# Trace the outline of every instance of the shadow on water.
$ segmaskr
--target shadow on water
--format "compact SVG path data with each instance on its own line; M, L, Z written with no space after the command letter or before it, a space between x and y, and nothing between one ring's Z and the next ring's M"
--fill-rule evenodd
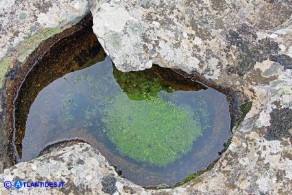
M16 100L15 107L15 128L17 129L15 139L15 144L18 154L22 157L22 141L25 135L25 125L30 107L40 91L52 82L57 79L68 73L83 69L99 61L104 60L106 56L103 50L92 31L90 25L88 27L65 39L59 41L58 45L52 47L48 53L36 64L26 77L18 93L17 102Z
M19 91L15 104L15 139L14 143L18 154L18 161L26 161L36 157L48 145L70 139L81 139L91 144L98 149L117 170L124 177L144 187L164 185L173 186L187 175L204 169L219 157L218 153L224 149L223 144L231 137L228 104L225 95L213 89L185 78L169 69L154 66L150 69L144 71L123 73L115 68L110 59L105 54L89 26L73 36L60 41L58 45L51 48L50 52L42 57L28 74Z

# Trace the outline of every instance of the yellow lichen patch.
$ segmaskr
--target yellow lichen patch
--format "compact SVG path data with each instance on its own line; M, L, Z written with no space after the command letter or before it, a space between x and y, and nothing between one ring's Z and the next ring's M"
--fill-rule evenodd
M41 42L58 33L62 31L61 30L60 28L48 28L46 29L42 29L40 32L29 38L21 45L19 49L19 53L20 53L17 59L18 61L23 62L29 54L31 54L38 46Z
M2 87L3 82L5 74L7 71L9 63L9 59L8 57L4 57L0 62L0 87Z
M47 39L60 32L61 32L61 28L51 28L49 29L44 29L32 36L27 39L21 44L16 47L12 52L7 54L5 57L0 60L0 87L2 87L4 78L7 71L12 62L16 59L21 62L24 62L27 57L38 47L41 42Z

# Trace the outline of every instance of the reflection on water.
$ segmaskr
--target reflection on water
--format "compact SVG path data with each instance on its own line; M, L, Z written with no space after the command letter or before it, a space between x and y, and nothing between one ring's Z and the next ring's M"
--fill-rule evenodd
M169 70L155 66L149 70L125 73L118 71L108 57L101 61L104 55L102 51L97 53L92 49L88 52L82 51L84 62L97 62L93 65L88 67L79 63L83 60L74 58L70 59L66 70L59 72L61 62L52 63L49 69L44 65L36 66L27 77L20 91L16 102L15 117L15 143L20 161L27 161L37 156L41 150L52 143L77 138L88 142L100 150L110 163L122 171L122 176L142 186L157 186L161 184L172 186L183 179L186 175L196 172L205 168L219 157L218 153L223 149L223 144L231 136L230 129L230 119L226 97L217 91L186 79Z

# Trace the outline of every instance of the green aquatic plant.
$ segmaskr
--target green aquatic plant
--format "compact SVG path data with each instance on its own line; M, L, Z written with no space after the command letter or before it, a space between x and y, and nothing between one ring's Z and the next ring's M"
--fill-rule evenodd
M123 92L115 98L114 102L105 109L102 119L106 128L106 133L111 141L115 144L119 152L139 162L143 162L158 166L163 166L175 161L190 150L195 139L202 134L199 116L187 106L178 106L170 102L165 101L161 98L158 97L143 101L136 101L130 100Z
M181 181L177 183L174 187L178 187L183 185L184 184L189 182L193 180L202 174L204 171L198 171L197 173L193 173L188 175Z
M113 68L113 74L117 82L130 99L135 100L145 100L149 99L153 97L157 97L158 93L163 90L167 92L173 92L173 89L169 86L160 81L158 77L154 74L152 70L148 70L133 72L124 72L120 71L114 67Z
M198 100L197 101L198 108L196 109L199 114L200 114L201 118L201 127L203 131L207 129L210 129L211 127L209 119L210 118L210 114L208 110L208 106L206 100L203 96L199 96Z
M221 155L227 150L229 146L232 142L232 138L229 138L224 144L223 142L223 147L224 147L222 151L218 152L219 155Z
M247 100L245 100L244 103L243 102L240 106L240 114L238 119L236 120L232 131L234 131L240 124L244 119L247 114L251 109L252 105L252 102Z
M252 102L247 100L245 100L243 104L240 106L241 116L241 121L244 119L247 114L251 109L252 105Z

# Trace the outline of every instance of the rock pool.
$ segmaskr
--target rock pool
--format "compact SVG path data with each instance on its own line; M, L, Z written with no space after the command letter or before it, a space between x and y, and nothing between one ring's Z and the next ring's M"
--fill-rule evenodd
M218 158L220 153L224 148L224 144L231 136L228 103L225 95L211 88L185 78L172 70L155 66L150 69L142 71L125 73L116 69L112 62L96 44L88 44L86 48L81 47L79 52L69 55L67 61L63 57L58 60L58 55L48 61L40 61L28 74L19 91L15 104L15 145L18 161L26 161L37 157L42 149L52 144L66 140L78 139L86 141L96 147L119 172L124 177L144 187L173 186L188 175L205 169ZM67 52L75 47L62 48Z

